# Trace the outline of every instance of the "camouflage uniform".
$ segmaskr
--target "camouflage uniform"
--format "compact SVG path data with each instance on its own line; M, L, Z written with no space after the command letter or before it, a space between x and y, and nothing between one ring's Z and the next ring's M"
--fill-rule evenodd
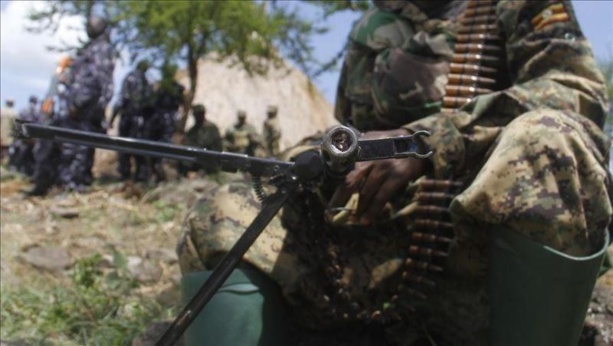
M13 107L13 100L6 100L6 107L3 107L0 112L0 142L1 158L4 158L6 153L10 153L10 147L12 146L13 138L13 132L14 120L17 118L18 114Z
M193 106L193 113L195 118L199 116L202 118L196 120L194 126L187 131L185 135L183 144L187 146L202 148L215 151L223 151L223 142L217 125L208 120L204 119L205 108L201 105ZM188 171L196 171L202 169L209 170L197 164L192 164L182 163L179 168L181 175L186 175ZM195 114L200 111L202 113Z
M586 255L595 251L612 216L610 177L606 167L610 142L602 131L607 103L603 78L597 68L590 47L579 28L570 2L499 1L496 10L498 35L504 38L504 75L510 80L498 79L497 90L472 99L456 112L441 112L456 35L455 17L465 1L439 2L378 1L352 29L336 102L336 117L364 131L404 127L411 131L426 129L433 134L423 140L435 151L427 177L409 185L403 197L393 201L392 218L383 215L373 227L327 224L321 216L327 202L318 195L304 194L296 197L273 220L244 258L279 283L299 325L317 329L362 325L360 321L381 320L385 329L385 339L376 343L408 345L434 340L439 345L480 345L487 340L489 323L488 268L488 238L495 225L503 225L534 240L570 255ZM260 204L244 182L219 187L197 204L187 216L178 249L182 272L210 269L234 243L256 214ZM418 277L413 286L402 282L412 241L413 201L419 198L420 189L439 184L455 187L449 180L463 181L462 190L453 198L439 227L451 225L453 236L447 255L439 260L443 273L430 276L437 286L429 288L428 281ZM394 324L381 317L388 308L399 315L401 321ZM353 309L373 312L358 318L342 313ZM413 288L428 292L426 302Z
M105 117L106 107L113 95L114 53L107 34L102 34L89 42L79 51L72 64L65 94L68 114L64 115L63 127L102 133L106 132ZM62 167L59 174L59 179L63 185L74 188L90 184L93 179L91 171L94 161L95 149L72 144L62 144Z
M260 144L259 137L254 127L246 122L245 120L240 120L226 131L224 146L228 151L238 153L254 156L257 148ZM239 111L238 115L239 119L247 117L243 111Z
M264 121L263 128L263 135L266 152L268 156L277 156L280 152L280 147L281 131L279 121L277 115L278 110L276 106L270 106L267 111L269 117Z
M152 101L153 91L145 75L147 69L143 68L137 68L126 76L123 82L120 94L120 102L115 108L115 114L121 113L118 132L119 136L135 138L143 138L144 116L143 111L146 105ZM122 153L118 153L118 170L123 180L131 177L131 159L133 155ZM134 155L136 163L144 162L144 158ZM137 165L135 176L139 176L142 164Z

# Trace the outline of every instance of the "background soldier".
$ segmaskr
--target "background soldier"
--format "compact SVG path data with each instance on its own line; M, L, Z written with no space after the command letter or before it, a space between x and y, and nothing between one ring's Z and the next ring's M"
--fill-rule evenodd
M122 137L139 138L144 138L143 134L144 128L144 110L153 100L153 90L146 76L147 69L149 68L149 64L145 59L137 63L136 69L129 73L124 79L120 93L120 98L114 110L109 123L112 128L115 119L118 114L121 114L119 124L118 135ZM122 180L126 180L132 178L131 163L132 156L135 158L136 168L135 177L140 176L145 160L143 157L124 153L118 153L118 171Z
M105 109L113 94L113 88L114 52L110 44L106 20L93 16L88 19L86 27L87 34L90 40L79 51L73 61L68 78L65 83L66 89L62 94L62 100L59 114L51 120L51 125L96 132L105 132ZM72 144L65 144L57 145L47 141L41 141L36 154L36 167L34 175L34 187L27 195L44 195L57 180L68 189L78 190L93 181L91 170L94 159L94 149ZM57 155L61 155L59 168Z
M237 123L226 131L225 140L225 146L227 151L254 156L256 149L262 144L254 127L246 121L246 111L240 110L237 113Z
M352 29L337 94L336 117L343 123L351 123L368 138L391 137L428 129L432 136L420 138L435 152L427 161L410 158L359 163L335 189L299 193L268 226L245 255L243 264L228 279L228 289L214 296L198 318L185 338L195 344L227 339L229 344L257 345L295 326L298 331L276 344L397 345L576 345L605 248L612 213L610 177L606 165L610 141L601 129L607 112L606 87L589 45L579 27L570 1L376 1ZM257 214L259 205L248 185L230 184L209 192L187 215L178 251L186 291L194 292ZM232 283L251 285L252 295L228 294ZM266 316L254 333L232 333L235 329L261 319ZM238 324L214 324L220 313L233 314ZM288 324L286 305L297 325ZM349 217L338 219L338 208Z
M206 119L206 109L202 104L197 104L192 107L192 114L195 121L193 127L186 132L183 143L184 145L216 151L223 151L223 146L222 139L218 127L212 122ZM185 163L180 163L179 168L179 172L182 176L186 176L189 171L198 171L204 169L196 164L192 165Z
M0 114L0 159L3 160L7 155L10 159L10 150L14 137L13 130L14 122L18 115L14 107L14 99L5 99L5 106L1 109ZM12 161L11 163L9 159L9 166L12 166Z
M145 119L144 138L150 140L171 143L175 132L178 112L184 101L184 92L185 88L174 79L178 68L172 64L165 64L162 68L162 79L155 93L154 100L154 109L151 110L151 116ZM141 180L148 180L150 173L153 173L157 182L166 180L166 175L163 168L161 159L157 158L147 158L148 166L147 174Z
M11 149L11 156L10 161L17 171L29 176L33 174L35 164L33 151L35 143L35 141L28 139L17 139L13 141ZM18 120L36 123L41 123L43 119L38 107L38 98L32 94L29 99L28 105L29 106L19 112Z
M65 56L60 59L57 67L52 76L48 90L44 99L41 103L41 112L46 118L42 121L47 122L56 114L62 106L60 103L63 98L61 96L65 91L66 83L69 77L69 70L72 63L72 58L69 56Z
M277 116L278 112L278 106L269 106L267 109L267 118L264 122L263 127L263 134L266 153L267 156L277 156L280 152L280 147L281 131L278 118Z

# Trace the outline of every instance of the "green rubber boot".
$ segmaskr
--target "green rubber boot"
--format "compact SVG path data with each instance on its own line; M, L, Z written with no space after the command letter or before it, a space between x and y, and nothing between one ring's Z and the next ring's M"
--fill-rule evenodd
M584 257L573 257L537 243L513 231L503 227L496 227L492 232L490 275L491 303L491 324L490 345L501 346L576 346L580 335L594 286L609 243L609 235L606 230L603 243L594 254Z
M289 326L287 312L279 287L269 278L255 269L240 268L235 270L208 303L186 331L184 337L187 346L267 346L290 345L288 338ZM211 275L212 271L203 271L184 275L182 279L182 287L183 299L186 304L195 295L207 278Z

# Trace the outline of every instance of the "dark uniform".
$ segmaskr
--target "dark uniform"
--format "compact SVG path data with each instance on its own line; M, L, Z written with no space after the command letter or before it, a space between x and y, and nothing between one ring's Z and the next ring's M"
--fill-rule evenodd
M9 161L11 166L12 166L18 171L29 176L33 174L35 165L33 152L35 144L35 141L30 139L15 139L13 142L9 151L10 152ZM18 116L18 120L35 123L41 123L43 119L42 115L37 107L38 103L38 98L32 95L29 99L29 103L28 107L20 111Z
M174 76L170 75L164 78L154 96L154 109L149 116L145 119L144 130L144 139L168 143L172 143L172 138L175 131L179 107L183 104L184 97L183 95L185 88L174 80ZM162 166L162 160L157 158L148 158L149 163L148 167L151 173L155 175L157 182L167 179ZM147 180L148 178L148 174L144 179Z
M145 108L149 106L152 101L153 95L153 91L151 86L146 77L146 73L148 66L147 62L141 60L135 70L131 72L125 77L120 94L120 99L114 110L110 123L112 125L116 116L121 113L119 124L118 134L122 137L139 138L144 138L145 113ZM118 171L123 181L128 179L132 176L131 167L131 158L134 157L136 162L136 169L135 176L140 177L146 161L143 157L135 155L122 153L118 153Z
M102 133L106 131L105 118L105 109L113 94L113 81L114 59L115 55L106 32L107 24L103 19L96 17L90 17L87 24L87 33L90 40L84 47L80 49L71 66L69 75L65 82L66 87L60 98L62 100L58 114L50 120L51 125L87 131ZM43 195L56 181L68 188L78 190L84 185L90 184L93 179L91 171L94 160L94 149L72 144L66 144L56 145L47 141L41 141L38 152L34 180L35 186L29 195ZM59 167L57 156L59 149Z

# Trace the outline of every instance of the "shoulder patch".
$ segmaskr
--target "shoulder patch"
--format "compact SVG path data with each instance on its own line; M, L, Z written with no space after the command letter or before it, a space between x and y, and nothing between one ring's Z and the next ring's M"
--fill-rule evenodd
M570 16L567 11L563 3L555 3L547 7L531 20L531 23L536 30L540 30L546 28L546 27L556 23L566 22L570 21Z

